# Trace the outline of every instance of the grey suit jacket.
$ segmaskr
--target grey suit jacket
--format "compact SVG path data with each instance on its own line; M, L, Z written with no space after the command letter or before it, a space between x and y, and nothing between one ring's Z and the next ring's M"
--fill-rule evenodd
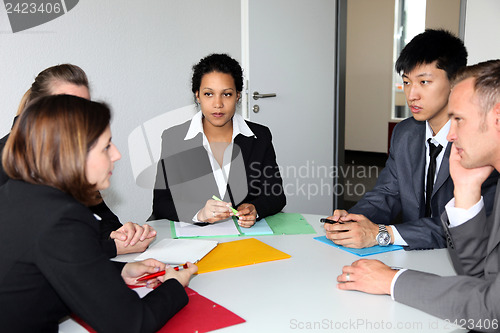
M392 135L390 153L385 167L380 174L374 189L366 194L349 212L364 215L376 224L390 224L401 211L403 223L395 226L408 245L407 249L424 249L445 247L446 243L439 216L444 211L444 207L453 196L454 187L449 172L449 157L452 143L448 143L434 186L431 201L432 218L425 218L424 180L425 168L425 122L417 121L413 118L408 118L397 125ZM491 213L498 174L495 170L483 185L486 211Z
M500 331L500 277L499 273L500 261L500 203L499 190L496 191L494 212L488 219L484 209L474 218L455 228L447 228L447 214L443 213L443 226L447 235L449 252L458 276L444 277L426 273L409 270L401 274L397 280L394 289L394 296L397 301L422 310L444 319L463 324L465 328L481 331L496 332ZM489 326L484 324L489 322Z

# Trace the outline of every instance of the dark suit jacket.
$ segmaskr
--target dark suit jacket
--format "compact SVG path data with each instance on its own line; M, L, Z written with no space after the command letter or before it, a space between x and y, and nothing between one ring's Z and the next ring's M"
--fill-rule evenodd
M154 332L186 304L188 299L184 289L177 280L171 279L142 299L125 284L120 274L123 265L110 261L103 251L99 239L99 225L91 211L72 197L53 187L31 184L16 180L9 180L0 190L0 268L0 323L4 332L57 332L59 320L72 311L99 332Z
M189 222L214 194L220 196L213 174L209 159L203 144L201 132L191 140L183 140L190 125L189 121L164 131L162 138L162 150L155 186L153 204L153 214L155 218L165 218L171 220ZM250 122L246 122L255 135L254 137L247 137L240 134L234 140L232 160L228 181L234 200L235 208L242 203L250 203L254 205L258 214L262 218L280 212L287 202L285 196L273 146L271 133L267 127ZM222 201L230 202L228 191Z
M0 186L8 181L8 177L3 168L2 159L2 153L9 135L7 133L7 135L0 139Z
M493 213L488 219L484 209L472 219L457 227L448 228L447 215L443 212L443 227L448 237L448 250L457 273L462 274L458 276L442 277L432 274L409 270L402 273L397 280L394 287L394 296L397 301L422 310L444 319L468 325L466 328L481 331L499 332L500 314L500 220L500 189L497 188Z
M425 168L425 129L426 123L417 121L413 118L409 118L396 125L391 140L390 153L385 167L380 174L374 189L366 194L349 212L364 215L375 223L384 224L390 224L401 211L403 223L397 224L396 228L408 245L407 249L418 249L441 248L446 246L443 230L441 226L440 215L444 210L445 205L452 199L454 187L449 172L449 158L451 147L451 142L447 147L433 189L431 200L432 218L425 218L424 180ZM495 170L483 185L483 194L487 213L491 213L498 174Z
M109 208L103 200L99 205L94 206L89 208L94 212L92 213L99 215L102 219L99 224L101 232L100 231L101 243L103 248L110 258L117 256L117 251L116 246L114 240L109 238L111 232L121 227L122 225L118 218ZM1 160L2 153L6 142L9 136L8 134L0 140L0 186L6 183L9 178L5 172L2 165Z

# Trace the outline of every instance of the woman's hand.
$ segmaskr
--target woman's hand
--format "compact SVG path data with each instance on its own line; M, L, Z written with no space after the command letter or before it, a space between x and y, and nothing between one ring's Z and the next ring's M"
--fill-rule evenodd
M238 223L240 227L248 228L254 225L256 221L257 213L254 204L244 203L237 208L238 212L237 216L239 217Z
M117 248L117 254L124 254L129 253L142 252L146 250L149 245L154 239L156 236L156 232L149 224L140 225L132 222L128 222L115 231L111 232L110 238L115 240L115 244Z
M187 264L186 262L187 268L177 271L173 268L167 268L166 270L166 274L158 278L163 282L171 278L175 279L180 282L183 287L186 287L189 283L191 276L197 272L198 271L198 267L192 263L188 262Z
M154 278L144 281L137 281L137 277L138 278L146 274L151 274L166 269L166 264L154 259L148 259L141 261L128 263L124 266L122 270L121 275L126 284L136 286L145 286L151 288L153 288L160 284L164 281L163 276L158 277Z
M204 222L213 223L222 220L224 220L230 217L232 212L231 209L231 204L229 203L212 199L209 199L206 203L204 207L199 211L197 217L199 221Z

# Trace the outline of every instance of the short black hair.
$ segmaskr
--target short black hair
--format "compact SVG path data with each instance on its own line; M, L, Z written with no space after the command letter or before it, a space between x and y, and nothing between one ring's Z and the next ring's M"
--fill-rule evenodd
M442 29L428 29L422 33L414 37L403 49L397 60L395 67L399 74L409 73L416 67L420 65L429 64L437 61L436 66L446 72L449 80L453 78L456 72L461 68L467 64L467 51L462 40L450 32Z
M243 71L240 65L237 61L226 54L211 54L201 59L197 64L193 66L192 87L192 92L195 94L200 89L202 77L206 74L214 72L229 74L233 77L237 93L243 91Z

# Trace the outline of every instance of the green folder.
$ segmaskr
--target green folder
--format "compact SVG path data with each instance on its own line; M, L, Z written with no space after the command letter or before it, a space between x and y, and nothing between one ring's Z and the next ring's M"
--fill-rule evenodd
M253 227L247 229L239 227L235 218L233 219L240 234L239 235L207 236L179 237L182 238L192 238L223 237L245 236L274 235L312 234L316 234L314 229L301 214L295 213L279 213L269 216L255 224L260 227L253 229ZM174 221L170 221L171 232L172 238L178 238L175 231ZM272 233L266 228L267 224L271 228ZM260 228L261 224L263 228Z
M266 221L273 231L274 235L287 234L285 235L296 234L316 234L314 229L301 214L295 213L278 213L271 216L265 217Z

